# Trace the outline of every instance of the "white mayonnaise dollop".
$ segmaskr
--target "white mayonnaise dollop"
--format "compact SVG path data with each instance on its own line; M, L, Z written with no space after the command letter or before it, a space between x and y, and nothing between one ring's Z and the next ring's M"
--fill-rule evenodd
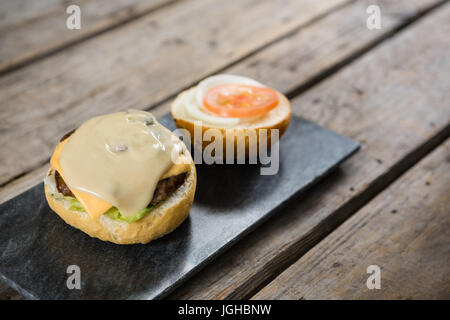
M233 126L237 125L243 121L247 122L259 117L237 118L222 117L213 113L206 109L203 103L206 93L212 88L220 85L229 84L238 84L265 87L264 85L250 78L233 75L224 74L208 77L200 82L193 93L185 96L184 106L186 110L192 118L212 124L218 125Z

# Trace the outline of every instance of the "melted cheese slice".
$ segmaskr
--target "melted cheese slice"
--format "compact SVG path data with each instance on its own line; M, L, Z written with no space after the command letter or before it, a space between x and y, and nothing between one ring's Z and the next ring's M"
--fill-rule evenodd
M92 219L97 219L113 206L113 205L91 194L69 187L60 162L61 153L64 147L70 139L71 136L60 143L56 148L50 160L51 166L59 173L66 183L71 191ZM165 179L188 171L190 170L190 164L191 160L184 154L180 154L177 160L164 174L160 176L159 180Z

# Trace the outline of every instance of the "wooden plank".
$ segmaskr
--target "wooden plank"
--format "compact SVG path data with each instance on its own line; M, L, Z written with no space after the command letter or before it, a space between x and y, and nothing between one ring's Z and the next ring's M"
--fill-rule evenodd
M334 221L328 221L326 227L331 227L346 216L376 189L376 185L383 186L392 171L391 166L397 165L395 173L409 162L400 160L413 151L416 157L430 143L424 143L430 136L439 136L445 119L441 117L442 105L424 120L433 121L433 128L428 128L429 123L425 122L425 136L421 138L416 137L408 142L404 134L389 147L385 143L375 147L381 150L385 145L389 150L402 146L395 156L386 158L385 163L379 163L382 159L366 153L364 149L372 149L374 144L370 142L356 157L345 164L344 169L339 171L322 185L318 187L305 199L305 203L291 207L240 243L209 267L189 284L181 288L171 297L198 298L221 298L246 296L285 265L293 260L316 239L305 238L309 229L316 227L337 208L339 213ZM333 69L335 65L370 47L419 14L438 3L437 1L386 1L379 1L384 14L383 21L383 29L378 31L368 31L365 27L364 12L370 1L359 2L329 16L242 61L235 67L224 71L228 72L236 72L255 76L285 92L294 91L296 86L307 84L321 72ZM362 122L370 127L370 132L380 137L386 125L380 127L376 132L374 128L383 119L376 116L375 110L364 108L353 117L347 108L326 105L328 99L319 100L321 96L320 91L313 90L316 94L305 99L295 99L294 104L294 112L313 119L336 130L346 134L350 128L344 124L348 121L360 122L366 111L370 118ZM295 72L285 64L279 67L274 66L274 61L282 62L287 56L301 68ZM16 192L25 189L26 181L36 176L30 173L15 187ZM153 110L156 115L161 115L168 111L168 104L164 105ZM346 99L355 99L355 90L339 89L347 94ZM351 136L364 142L363 132ZM361 101L370 101L373 97L362 95ZM8 188L2 188L0 195L7 193ZM279 83L271 82L272 77L279 79ZM404 112L406 108L401 108L397 114ZM422 97L417 107L424 102ZM375 183L379 178L384 183ZM356 183L362 176L364 181ZM335 122L330 121L334 114ZM370 182L375 184L368 189ZM327 230L322 227L321 234ZM420 69L413 68L418 74ZM415 157L407 157L413 161ZM343 187L337 188L341 182ZM297 214L302 209L302 215ZM327 85L328 90L333 86ZM330 26L334 33L330 33ZM315 41L321 45L316 46ZM417 119L413 117L415 124Z
M445 102L450 100L448 75L442 71L450 68L448 53L450 46L450 39L445 36L450 30L450 6L446 5L415 23L336 74L292 101L294 113L304 116L359 141L362 145L361 150L342 165L338 171L288 207L240 242L171 295L170 298L204 299L245 298L256 292L275 275L291 264L425 154L434 146L450 134L450 110Z
M379 2L384 11L383 24L383 29L378 31L370 31L361 27L365 22L365 16L361 14L371 2L367 1L361 1L334 13L306 28L302 29L271 46L243 60L234 67L227 69L226 72L241 74L259 79L289 95L298 88L303 88L325 73L362 52L387 36L406 22L405 17L412 18L439 2L432 0L425 1L419 0L405 2L404 0L394 2L385 0ZM0 203L9 199L40 182L43 178L47 168L47 158L43 166L21 176L5 186L0 187ZM163 115L168 109L168 103L154 110L155 114ZM61 129L58 135L63 134Z
M177 5L168 7L127 25L84 42L53 56L0 78L0 145L9 152L0 158L0 186L46 162L60 136L74 128L87 119L98 114L130 108L142 108L162 100L203 77L247 55L254 50L323 15L337 6L348 2L348 0L265 1L243 0L239 2L241 9L237 13L235 2L204 0L200 1L184 1Z
M175 2L173 0L81 0L74 2L63 0L37 1L33 0L16 0L14 1L3 1L0 5L0 51L0 74L6 72L31 61L72 44L146 14L166 5ZM66 28L66 21L67 17L66 8L71 4L78 4L81 9L81 30L70 30Z
M278 44L256 54L229 71L249 75L265 81L285 92L289 92L293 88L304 85L322 71L329 69L380 39L384 37L403 22L405 16L413 16L429 7L437 1L419 1L415 0L407 7L401 0L399 4L385 1L381 2L383 10L386 14L383 20L383 29L379 31L370 31L360 26L365 24L365 16L361 14L369 2L360 2L344 12L350 19L342 19L342 15L335 13L314 28L307 28L305 32L299 32L283 40ZM62 116L57 121L62 123L58 126L49 126L49 120L32 118L33 121L26 121L22 118L22 128L16 128L21 125L17 123L11 128L23 131L30 127L34 129L30 124L41 120L41 124L37 129L37 135L41 137L44 126L46 132L50 131L50 142L43 143L44 136L34 141L29 141L28 136L33 133L26 132L22 133L21 143L9 134L9 128L5 128L4 140L22 147L30 156L25 159L20 154L8 154L9 163L14 163L18 168L4 165L10 174L5 180L22 175L23 167L37 167L46 162L56 139L74 127ZM20 187L14 189L19 192L24 189L19 186L30 187L28 180L22 177L14 184ZM4 192L6 188L0 188L0 201L4 201L18 193L10 192ZM27 163L22 165L18 164L17 158ZM58 103L55 101L48 101L49 105ZM23 143L32 143L32 146L24 146ZM89 106L85 105L85 109L89 110ZM292 69L298 67L298 72ZM286 55L290 50L292 54ZM65 125L61 130L60 125ZM29 150L34 150L31 155ZM273 72L275 68L278 72ZM37 170L42 173L42 169Z
M42 182L44 178L46 173L47 173L49 164L46 162L45 164L34 170L14 180L5 186L0 188L0 203L4 202L10 199L28 189Z
M254 299L450 299L450 189L450 139L447 142L440 146L364 207L257 294ZM366 283L368 276L366 268L371 265L378 265L381 271L380 278L381 289L368 290Z

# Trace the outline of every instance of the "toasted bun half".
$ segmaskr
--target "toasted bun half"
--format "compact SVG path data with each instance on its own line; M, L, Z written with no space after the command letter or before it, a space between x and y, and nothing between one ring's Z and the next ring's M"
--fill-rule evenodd
M271 130L275 129L279 130L279 139L283 135L289 125L291 117L291 106L289 100L282 94L278 92L279 100L279 105L274 109L270 111L266 114L253 121L245 122L239 124L233 127L219 126L206 122L202 122L201 126L198 126L195 119L187 112L184 104L188 95L192 95L196 88L194 87L179 94L173 102L171 106L171 113L177 127L187 129L191 137L191 142L195 145L199 145L199 141L196 141L195 132L194 130L197 126L197 132L201 127L202 138L206 131L212 129L219 130L223 138L223 155L226 156L226 151L227 139L233 139L234 151L235 158L237 154L236 149L239 142L245 144L245 150L247 157L249 153L249 136L255 135L258 147L259 149L260 137L259 132L262 128L267 130L267 145L271 144ZM210 141L205 141L201 140L202 150L212 142Z
M184 184L179 187L173 194L144 217L136 222L128 223L114 220L105 215L100 216L97 220L92 219L84 212L69 210L62 195L56 189L51 183L45 182L45 192L46 198L51 209L55 212L68 224L86 233L92 237L105 241L109 241L118 244L128 244L147 243L172 231L176 228L187 218L194 199L196 184L196 171L195 166L191 158L190 170L187 175ZM53 169L51 167L47 178L51 177Z

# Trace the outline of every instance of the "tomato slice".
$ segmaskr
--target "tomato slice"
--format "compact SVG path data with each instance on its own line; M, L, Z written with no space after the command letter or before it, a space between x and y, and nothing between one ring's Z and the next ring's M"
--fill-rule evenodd
M237 84L224 84L212 88L205 94L204 101L204 106L210 111L220 116L237 118L255 116L266 113L273 109L279 104L279 100L277 92L275 90L265 87L261 87Z

